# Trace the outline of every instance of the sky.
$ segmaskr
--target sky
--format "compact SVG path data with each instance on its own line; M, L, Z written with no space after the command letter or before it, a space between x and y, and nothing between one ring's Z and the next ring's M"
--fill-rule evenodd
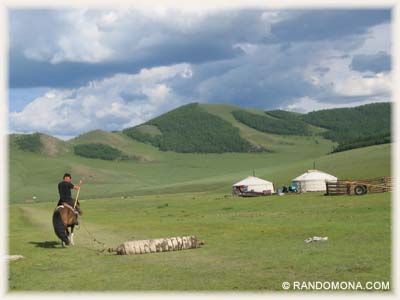
M66 139L94 129L118 130L140 124L169 110L191 102L224 103L267 110L280 109L304 112L327 108L355 106L374 102L391 101L391 13L389 9L319 9L297 10L233 9L181 10L177 8L158 7L113 10L85 9L13 9L9 11L9 131L21 133L40 132Z

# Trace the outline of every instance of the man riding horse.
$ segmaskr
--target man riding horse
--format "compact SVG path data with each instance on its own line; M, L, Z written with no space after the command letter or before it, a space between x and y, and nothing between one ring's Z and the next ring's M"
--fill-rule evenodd
M82 213L79 207L79 205L74 204L74 202L71 195L71 189L79 189L82 183L76 184L75 185L71 183L71 176L69 173L65 173L63 177L63 181L61 181L58 185L58 189L60 197L57 206L64 205L68 205L72 208L74 209L75 219L75 225L78 225L78 214L81 215Z
M53 225L54 231L57 236L61 241L62 246L69 245L74 245L74 226L78 224L78 214L81 215L82 214L79 203L78 199L80 188L82 181L78 184L75 185L71 183L71 175L67 173L63 175L63 181L58 184L58 190L60 195L60 199L53 213L52 221ZM75 202L73 200L71 194L71 189L76 189L78 190Z

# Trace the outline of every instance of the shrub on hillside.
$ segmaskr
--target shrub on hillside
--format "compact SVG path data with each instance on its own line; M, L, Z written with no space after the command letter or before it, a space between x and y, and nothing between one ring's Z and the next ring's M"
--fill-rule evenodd
M248 112L243 110L238 110L232 112L232 113L236 120L243 123L248 126L260 131L274 134L289 135L301 135L299 136L311 135L307 124L299 118L293 116L289 118L285 115L285 119L279 118L273 118ZM270 115L270 112L265 113Z
M287 120L291 121L300 122L304 124L304 122L302 119L302 114L288 111L282 110L272 110L264 112L266 113L266 114L278 119Z
M106 160L127 159L127 156L125 155L119 150L115 148L105 144L97 143L91 143L89 144L79 144L74 146L74 153L77 155L88 158L89 158L101 159Z
M353 140L340 142L338 146L333 149L332 153L340 152L358 148L382 144L391 143L391 136L389 135L383 135L379 136L372 136L360 139Z
M19 149L30 152L39 153L40 153L42 146L40 139L40 134L38 133L33 133L35 134L20 135L15 141L15 142Z

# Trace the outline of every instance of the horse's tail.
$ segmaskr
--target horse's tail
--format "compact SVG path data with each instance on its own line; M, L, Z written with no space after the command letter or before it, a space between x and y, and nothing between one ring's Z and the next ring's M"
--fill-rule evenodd
M54 231L58 238L60 239L67 245L69 244L69 240L67 235L63 221L62 221L59 209L56 209L53 214L53 220L52 218Z

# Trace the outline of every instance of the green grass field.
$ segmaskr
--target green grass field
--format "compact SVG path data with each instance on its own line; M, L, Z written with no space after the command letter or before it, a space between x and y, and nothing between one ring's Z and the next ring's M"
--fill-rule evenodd
M248 163L255 167L261 178L273 178L275 182L288 182L293 175L303 170L313 159L297 162L293 160L283 164L271 158L264 168L265 156L253 154L219 155L208 154L197 160L171 160L175 165L174 172L168 173L168 162L149 164L131 163L141 168L138 184L162 183L159 188L136 188L135 183L123 181L131 161L115 170L105 168L109 162L97 161L96 167L106 173L115 172L114 182L106 182L88 182L82 187L81 196L84 214L81 218L83 225L76 233L76 246L62 249L52 229L51 218L56 198L49 202L29 203L14 201L10 206L9 240L10 254L24 254L25 259L9 263L9 291L102 291L106 290L123 291L159 290L222 291L235 290L262 291L281 290L282 281L391 281L391 224L390 193L361 196L326 197L319 193L251 198L233 198L230 194L230 184L247 175L243 170ZM390 145L381 145L318 157L319 167L343 178L367 178L390 174ZM98 251L104 247L93 241L91 235L110 247L131 240L187 235L195 235L207 241L206 245L199 249L134 256L118 256ZM41 186L39 179L56 177L63 170L52 170L49 164L47 172L25 188L36 193L48 193L49 186ZM330 237L327 242L306 244L303 239L314 235ZM37 156L29 162L43 169L50 160L37 161ZM100 198L108 190L115 193L113 198ZM118 190L124 188L128 198L121 198ZM243 163L233 164L241 155ZM79 158L79 162L88 160Z
M82 218L83 227L75 232L76 246L62 249L52 230L51 217L54 204L50 203L10 205L10 253L24 255L25 259L10 263L9 282L10 291L127 291L160 290L221 291L234 290L261 291L281 290L282 281L390 281L391 246L390 231L390 193L361 196L326 197L320 193L254 198L235 198L218 193L188 193L132 197L128 199L108 199L83 201L84 214ZM112 247L129 240L188 235L195 235L207 241L206 245L199 249L131 256L119 256L97 251L103 248L92 240L86 229L100 241ZM303 240L313 235L330 237L328 241L308 244Z

